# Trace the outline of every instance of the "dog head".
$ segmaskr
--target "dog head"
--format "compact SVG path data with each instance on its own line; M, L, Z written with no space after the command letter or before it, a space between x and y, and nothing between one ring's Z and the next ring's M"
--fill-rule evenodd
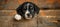
M39 6L38 8L34 3L30 2L25 2L22 4L16 9L17 13L17 14L21 15L21 17L28 19L30 19L34 17L36 13L37 14L38 14L40 9L39 10Z

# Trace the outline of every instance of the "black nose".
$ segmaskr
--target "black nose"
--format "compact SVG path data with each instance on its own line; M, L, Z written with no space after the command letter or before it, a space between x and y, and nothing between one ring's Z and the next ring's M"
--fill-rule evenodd
M28 18L30 15L31 14L27 14Z

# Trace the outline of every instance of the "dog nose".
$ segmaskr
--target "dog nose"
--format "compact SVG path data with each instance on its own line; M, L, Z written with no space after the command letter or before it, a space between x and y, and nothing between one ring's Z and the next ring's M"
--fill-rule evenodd
M31 14L27 14L28 18L30 15Z

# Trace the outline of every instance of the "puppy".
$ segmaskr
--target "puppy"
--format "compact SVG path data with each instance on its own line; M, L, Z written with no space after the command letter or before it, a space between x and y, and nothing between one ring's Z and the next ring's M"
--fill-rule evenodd
M39 13L40 8L35 5L34 3L30 2L25 2L19 6L16 10L17 14L15 15L15 19L18 20L20 20L22 18L26 19L30 19L35 18L33 17ZM20 16L20 17L19 18L19 16Z

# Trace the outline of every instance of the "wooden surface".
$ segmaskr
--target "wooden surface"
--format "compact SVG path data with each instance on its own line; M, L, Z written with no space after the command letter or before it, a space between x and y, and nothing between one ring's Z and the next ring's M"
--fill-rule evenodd
M57 8L57 10L53 9L53 8L60 7L60 0L0 0L0 27L60 27L60 10L58 10L58 8ZM37 5L39 8L41 8L40 13L38 14L38 17L35 17L35 18L29 20L24 20L23 18L22 20L19 21L17 21L13 19L15 14L16 14L16 9L19 5L21 5L22 3L24 3L24 2L32 2ZM46 10L45 9L42 9L42 8L51 8ZM57 4L56 4L57 3ZM52 10L51 10L52 9Z
M0 27L37 27L37 18L34 18L30 20L25 20L23 19L19 21L17 21L14 19L13 19L15 14L16 14L15 10L0 10Z
M34 19L26 20L22 19L21 21L17 21L13 19L15 14L16 14L16 11L14 10L0 10L0 27L55 27L59 26L60 27L59 25L60 25L59 21L57 20L60 20L59 14L60 16L60 10L40 10L40 12L38 16L39 17L32 18ZM54 15L54 13L55 13L55 14Z
M0 0L1 1L0 4L0 9L15 9L20 5L25 2L31 2L37 5L38 7L43 8L60 8L60 0Z

